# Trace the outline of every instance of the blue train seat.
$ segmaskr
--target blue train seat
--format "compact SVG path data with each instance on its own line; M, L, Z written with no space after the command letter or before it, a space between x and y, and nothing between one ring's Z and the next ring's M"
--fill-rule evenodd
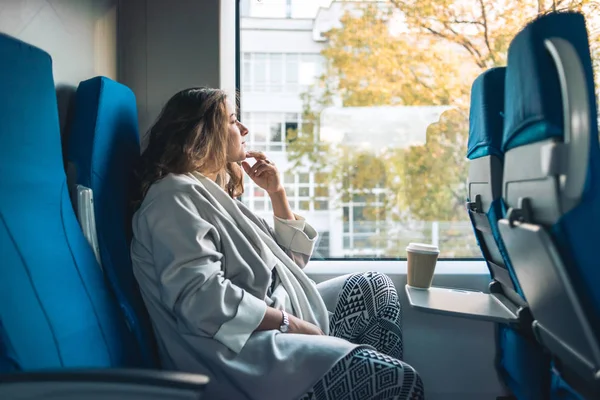
M534 317L532 325L536 338L553 356L554 385L553 398L600 398L600 272L597 248L600 235L600 154L592 63L584 17L578 13L554 13L539 18L528 25L513 40L509 49L505 93L505 120L502 149L505 154L503 185L503 198L508 210L505 218L499 222L499 229L514 270ZM574 389L567 397L568 387Z
M511 264L498 230L498 221L504 214L502 199L502 183L504 156L502 149L505 75L505 67L497 67L482 73L473 83L471 93L470 124L467 157L469 161L468 194L467 211L472 222L476 238L490 270L492 281L489 291L501 294L514 304L519 311L519 324L497 323L497 369L501 379L518 400L547 400L550 386L550 361L539 344L534 339L531 332L532 318Z
M473 83L471 92L470 123L467 156L469 160L468 193L468 212L473 225L475 234L483 255L488 265L493 279L513 302L525 304L521 295L519 286L507 256L497 228L497 222L503 214L502 201L502 180L504 156L501 149L503 124L505 68L501 67L485 71Z
M131 224L128 202L133 166L140 154L136 100L135 96L129 88L106 77L96 77L80 83L75 96L74 112L67 147L67 159L70 166L74 166L76 177L76 183L80 189L90 189L93 196L92 213L86 212L79 212L84 226L95 226L97 248L101 265L124 313L128 324L136 336L145 365L149 367L158 366L158 359L151 324L132 270L130 257L128 232ZM86 207L85 199L78 198L80 207ZM86 222L85 219L90 219L95 222Z
M99 367L138 366L141 360L134 336L128 328L115 298L107 287L101 270L79 226L71 205L63 166L56 94L53 79L51 57L44 51L8 36L0 34L0 192L0 335L4 369L17 370L31 370L62 367Z

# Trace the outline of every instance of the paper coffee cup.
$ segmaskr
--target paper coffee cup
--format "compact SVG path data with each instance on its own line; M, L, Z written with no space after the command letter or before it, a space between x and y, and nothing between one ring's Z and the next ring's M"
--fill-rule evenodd
M427 289L431 287L436 264L439 253L438 247L430 244L411 243L406 247L407 255L407 284L412 287L422 289Z

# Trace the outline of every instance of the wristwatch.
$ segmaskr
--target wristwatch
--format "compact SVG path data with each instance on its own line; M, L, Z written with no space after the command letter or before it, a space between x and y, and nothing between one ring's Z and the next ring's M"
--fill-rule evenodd
M289 318L287 312L283 310L281 310L283 318L282 320L282 324L280 325L279 330L283 333L287 333L289 330Z

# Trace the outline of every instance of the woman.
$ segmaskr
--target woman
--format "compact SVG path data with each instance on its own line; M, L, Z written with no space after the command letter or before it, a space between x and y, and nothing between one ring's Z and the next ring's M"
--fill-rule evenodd
M389 277L375 273L354 274L316 285L302 271L312 253L317 234L305 220L291 212L276 166L261 153L245 151L245 140L248 130L236 118L235 110L221 89L193 88L179 92L169 100L149 133L149 142L136 173L140 183L137 199L138 207L133 219L132 257L134 272L154 326L164 368L207 374L211 380L206 394L209 399L328 399L349 398L372 399L420 399L424 396L421 380L413 368L402 362L401 310L397 294ZM274 230L236 199L242 194L243 170L269 195L274 213ZM247 157L257 160L252 167L247 161Z

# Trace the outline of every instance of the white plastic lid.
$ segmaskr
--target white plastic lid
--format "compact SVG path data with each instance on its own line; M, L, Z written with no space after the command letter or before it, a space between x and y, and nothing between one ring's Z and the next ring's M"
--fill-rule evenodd
M436 246L431 244L415 243L410 243L405 250L420 253L428 253L439 254L439 248Z

